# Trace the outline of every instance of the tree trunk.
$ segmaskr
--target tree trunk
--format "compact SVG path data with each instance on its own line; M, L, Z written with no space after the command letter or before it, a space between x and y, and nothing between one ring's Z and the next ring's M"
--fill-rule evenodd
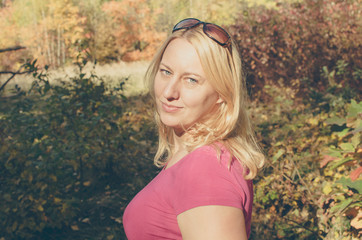
M60 66L61 64L61 30L58 24L57 31L57 57L56 55L57 61L57 65Z
M47 56L47 60L48 64L53 64L52 59L51 50L51 46L49 40L47 25L45 15L44 9L42 7L41 11L44 23L44 28L43 28L45 40L45 45Z

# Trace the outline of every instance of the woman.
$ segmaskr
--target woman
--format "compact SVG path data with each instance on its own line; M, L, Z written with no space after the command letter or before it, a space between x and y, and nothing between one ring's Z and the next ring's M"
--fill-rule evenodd
M241 61L235 44L225 30L216 25L189 17L176 24L172 32L152 61L146 75L149 85L149 89L156 106L155 118L158 126L159 136L159 146L155 158L155 165L164 167L159 174L130 202L125 211L123 219L125 231L129 240L138 239L208 239L248 239L250 232L253 196L252 180L264 162L264 157L256 143L246 110L247 95Z

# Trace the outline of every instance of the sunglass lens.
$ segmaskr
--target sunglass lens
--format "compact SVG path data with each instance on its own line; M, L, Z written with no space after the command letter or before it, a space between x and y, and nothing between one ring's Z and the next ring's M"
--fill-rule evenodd
M173 31L176 31L177 30L190 28L198 24L199 22L200 24L200 20L196 19L187 19L183 20L174 26Z
M229 36L227 32L220 27L216 25L212 24L205 24L204 29L204 31L207 35L215 40L221 44L226 44L229 40L230 37Z

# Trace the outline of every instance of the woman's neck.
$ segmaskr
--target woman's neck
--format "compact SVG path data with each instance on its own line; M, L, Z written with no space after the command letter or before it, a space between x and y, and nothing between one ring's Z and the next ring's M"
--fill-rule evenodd
M185 132L181 134L177 134L176 131L173 138L173 145L172 154L171 158L168 159L166 169L170 167L176 163L189 153L188 152L185 143L185 138L187 134L185 134Z
M171 150L175 153L186 150L185 141L185 139L187 134L186 132L178 133L175 132L173 142L174 140L174 149Z

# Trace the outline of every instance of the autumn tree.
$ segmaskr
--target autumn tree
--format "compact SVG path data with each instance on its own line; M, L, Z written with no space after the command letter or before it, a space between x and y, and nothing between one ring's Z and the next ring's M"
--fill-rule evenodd
M7 11L11 11L11 18L8 17L9 38L7 38L9 42L17 42L27 47L32 57L37 59L40 64L48 64L52 66L61 66L70 58L75 57L78 53L79 49L75 47L84 39L82 26L86 20L80 16L78 7L73 5L70 0L56 0L52 1L32 0L16 0L10 3Z
M0 30L1 28L0 35L0 49L5 49L21 45L21 40L18 28L14 27L16 24L16 20L14 17L14 10L13 5L11 1L2 1L0 12ZM22 57L23 59L27 54L27 52L21 51L5 51L0 54L0 71L12 71L19 68Z
M111 20L111 35L116 45L116 54L119 54L122 60L128 61L144 59L148 59L152 57L161 40L165 37L165 34L157 32L155 28L155 20L154 15L157 15L158 10L152 10L148 5L146 0L124 0L120 2L112 1L104 3L102 7L103 11L109 15Z
M85 37L86 37L82 43L83 47L89 52L89 56L92 60L96 60L104 63L110 61L117 60L117 55L114 50L115 45L114 43L114 39L111 33L112 29L110 28L111 22L110 17L102 10L102 6L105 1L103 0L93 0L89 1L78 1L77 5L80 10L81 15L87 19L85 23Z
M242 9L244 5L244 0L228 0L230 1L222 0L171 0L167 1L159 0L150 0L149 4L151 8L160 8L164 11L156 17L157 30L158 29L161 31L169 31L174 25L176 23L182 19L190 17L197 18L201 20L215 23L221 25L227 25L232 24Z

